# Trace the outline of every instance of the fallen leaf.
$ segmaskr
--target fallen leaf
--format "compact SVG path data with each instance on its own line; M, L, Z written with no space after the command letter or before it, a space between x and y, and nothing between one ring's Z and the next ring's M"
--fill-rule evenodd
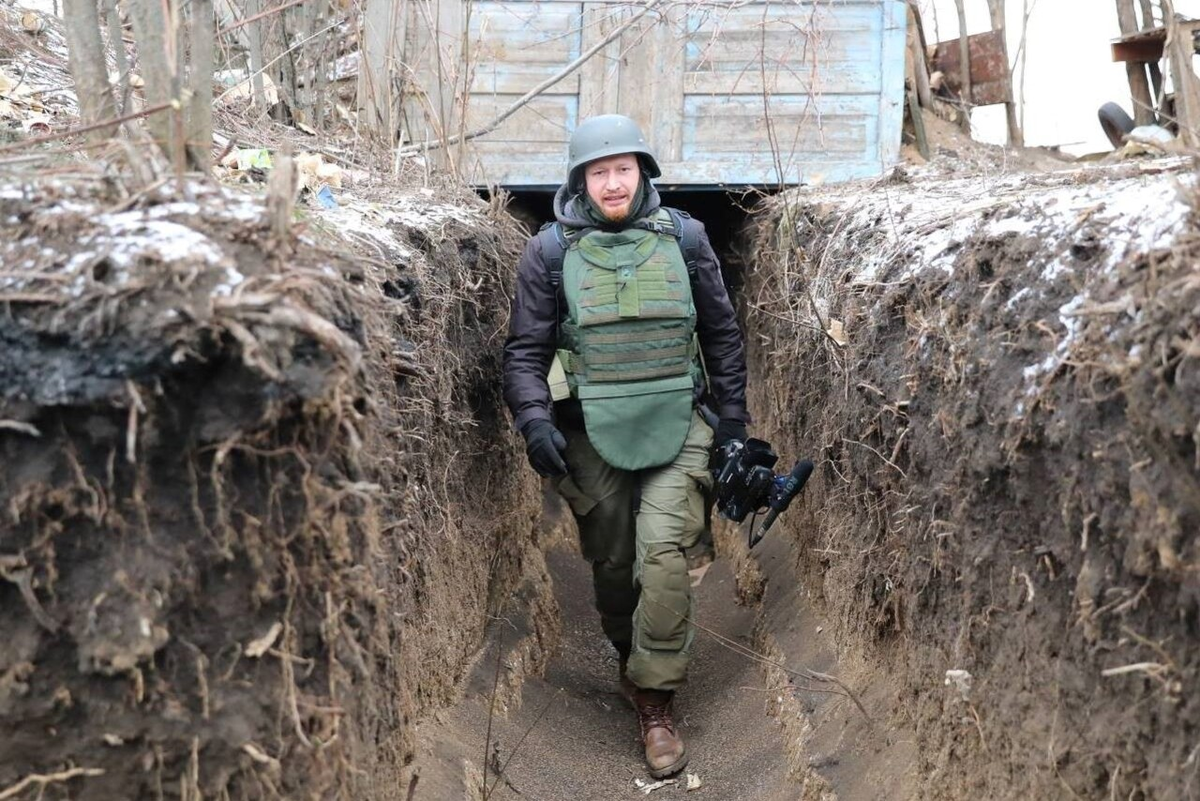
M22 26L26 32L33 34L39 33L45 29L46 23L43 17L35 12L31 11L26 11L21 18L21 22Z
M826 333L837 345L844 347L848 342L845 335L844 325L842 321L832 317L829 322L829 327Z

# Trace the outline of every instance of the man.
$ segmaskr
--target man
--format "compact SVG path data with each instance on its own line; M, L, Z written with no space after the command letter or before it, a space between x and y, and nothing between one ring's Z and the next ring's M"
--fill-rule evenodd
M637 712L651 775L660 779L686 766L687 754L672 717L672 694L684 684L694 637L690 585L684 549L695 545L705 522L706 491L711 488L709 449L746 436L745 363L743 342L715 255L700 222L663 208L651 180L662 173L637 124L622 115L605 115L584 120L571 138L567 181L555 195L556 224L530 239L520 262L504 362L504 397L526 442L529 462L540 475L551 478L573 511L580 533L583 556L592 564L597 607L605 633L619 654L620 687ZM715 431L696 410L702 398L714 403L719 422Z

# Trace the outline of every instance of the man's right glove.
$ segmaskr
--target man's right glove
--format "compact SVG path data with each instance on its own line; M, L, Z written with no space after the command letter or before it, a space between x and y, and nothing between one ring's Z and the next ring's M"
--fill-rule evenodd
M550 421L542 419L534 419L522 431L526 441L526 449L529 462L536 472L543 477L553 478L566 475L568 471L563 455L567 446L564 436Z

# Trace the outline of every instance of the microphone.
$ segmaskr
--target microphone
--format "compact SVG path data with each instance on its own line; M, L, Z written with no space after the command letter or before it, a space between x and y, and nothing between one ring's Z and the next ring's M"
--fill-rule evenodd
M768 502L770 509L759 528L750 536L749 547L753 548L765 535L780 514L787 510L795 496L802 490L814 469L814 463L809 460L802 460L794 466L789 475L777 477Z

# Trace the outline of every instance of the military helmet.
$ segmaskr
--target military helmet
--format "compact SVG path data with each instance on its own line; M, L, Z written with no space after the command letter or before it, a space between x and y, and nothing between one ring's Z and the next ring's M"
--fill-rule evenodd
M570 139L568 155L568 174L573 180L576 176L576 170L589 162L602 158L628 153L637 154L648 178L657 178L662 174L654 155L637 123L627 116L616 114L607 114L588 118L577 127Z

